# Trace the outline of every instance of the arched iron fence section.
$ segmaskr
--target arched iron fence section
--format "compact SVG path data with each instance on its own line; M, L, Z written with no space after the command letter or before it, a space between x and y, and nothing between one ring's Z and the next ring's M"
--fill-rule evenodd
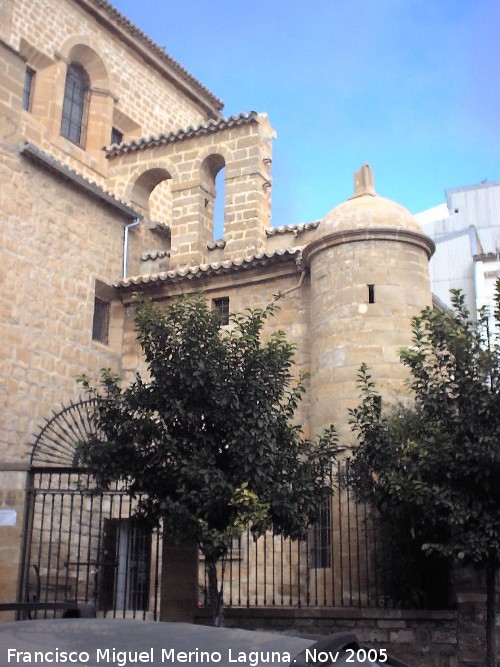
M69 404L49 419L36 437L32 450L30 480L27 496L20 601L38 603L41 611L31 612L39 617L59 615L61 607L86 603L94 606L99 615L158 619L159 604L161 543L159 533L140 523L135 516L135 508L141 497L130 498L125 485L119 483L107 490L98 489L92 474L79 465L79 445L94 428L93 417L94 399Z

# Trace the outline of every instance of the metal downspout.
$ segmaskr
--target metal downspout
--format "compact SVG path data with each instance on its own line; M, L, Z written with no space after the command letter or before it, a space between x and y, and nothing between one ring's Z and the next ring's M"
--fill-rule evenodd
M468 226L470 250L472 258L473 282L475 312L474 317L477 319L483 294L479 294L484 292L483 285L484 279L480 278L479 269L482 268L483 263L475 259L476 256L483 253L482 245L475 225Z
M132 222L126 225L125 224L124 233L123 258L123 280L125 280L127 276L128 252L129 230L134 228L138 226L141 222L143 218L139 217Z

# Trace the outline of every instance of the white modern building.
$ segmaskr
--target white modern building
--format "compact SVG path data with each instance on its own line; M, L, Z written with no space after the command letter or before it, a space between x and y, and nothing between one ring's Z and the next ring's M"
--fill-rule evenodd
M446 203L423 212L414 216L422 226L425 233L433 239L436 244L436 251L430 262L430 274L433 294L446 305L450 306L450 289L460 289L465 293L467 304L471 314L475 317L481 307L488 306L493 314L496 281L500 276L500 180L446 190Z

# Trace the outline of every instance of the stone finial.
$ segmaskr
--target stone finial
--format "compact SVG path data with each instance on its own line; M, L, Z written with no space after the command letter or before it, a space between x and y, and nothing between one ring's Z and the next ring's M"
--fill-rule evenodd
M364 164L354 175L354 193L351 198L367 195L375 196L374 179L374 175L372 169L368 164Z

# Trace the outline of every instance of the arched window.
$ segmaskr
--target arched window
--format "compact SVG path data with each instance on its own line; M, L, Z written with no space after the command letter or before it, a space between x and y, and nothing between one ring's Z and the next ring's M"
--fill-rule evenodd
M90 84L88 74L82 66L76 63L71 63L67 72L62 113L61 134L73 142L82 146L85 144L85 140L90 90Z
M207 241L210 242L224 239L225 189L225 161L223 156L217 153L213 153L206 157L201 164L200 168L201 182L200 181L203 208L201 212L201 220L203 225L207 232Z
M223 239L224 235L225 196L226 189L225 184L226 169L224 165L217 173L215 177L215 192L216 194L214 202L213 225L213 239L218 240Z

